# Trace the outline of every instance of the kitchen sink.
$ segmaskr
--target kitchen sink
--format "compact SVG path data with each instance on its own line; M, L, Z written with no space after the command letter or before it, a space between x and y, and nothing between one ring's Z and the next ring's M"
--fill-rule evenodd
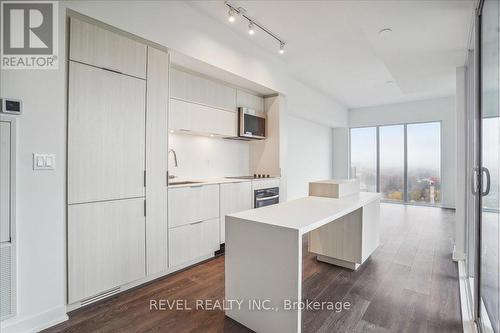
M196 184L200 184L203 182L195 181L179 181L175 182L176 181L172 182L169 182L169 185L181 185Z

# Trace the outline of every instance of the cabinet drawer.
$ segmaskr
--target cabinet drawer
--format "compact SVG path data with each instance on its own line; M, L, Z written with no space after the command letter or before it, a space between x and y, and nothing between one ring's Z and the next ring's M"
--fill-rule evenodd
M213 253L219 249L219 218L213 219L201 222L180 226L169 230L169 267L173 267L184 264L202 257L215 254Z
M95 66L109 69L144 79L146 76L146 45L132 39L119 34L86 22L71 17L70 26L70 43L69 58L72 60Z
M190 187L170 188L168 194L168 218L169 228L207 220L219 217L219 185L215 184L216 185L207 185Z

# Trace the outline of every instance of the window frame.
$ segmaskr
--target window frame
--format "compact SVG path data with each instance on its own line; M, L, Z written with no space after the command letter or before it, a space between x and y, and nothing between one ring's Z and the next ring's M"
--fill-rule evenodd
M348 144L348 177L352 178L351 169L352 171L351 162L352 157L351 154L351 139L352 129L367 128L376 128L376 133L376 191L380 193L380 127L402 125L404 129L404 195L403 193L404 200L398 201L381 198L382 202L407 205L423 206L438 207L442 207L443 199L443 129L443 120L429 120L427 121L405 122L381 124L379 125L370 125L349 127ZM433 123L439 123L439 130L440 146L439 144L440 156L439 177L441 185L440 201L436 204L432 204L425 202L412 202L408 201L408 153L407 126L415 124L430 124Z

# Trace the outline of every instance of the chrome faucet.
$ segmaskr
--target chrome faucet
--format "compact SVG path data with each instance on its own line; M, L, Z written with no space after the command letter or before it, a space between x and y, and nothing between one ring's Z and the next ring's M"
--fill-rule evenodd
M176 153L174 149L170 149L168 152L168 154L173 153L174 159L174 161L175 167L179 167L178 166L177 156Z
M173 153L174 159L174 163L175 167L178 167L178 165L177 157L176 153L174 149L170 149L168 152L168 155L170 155L170 153ZM174 175L169 175L168 178L171 179L176 178L176 176Z

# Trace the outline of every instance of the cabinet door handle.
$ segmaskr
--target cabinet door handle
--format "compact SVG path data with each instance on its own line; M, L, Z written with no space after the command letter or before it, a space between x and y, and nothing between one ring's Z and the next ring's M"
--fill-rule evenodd
M123 74L122 72L117 70L105 67L101 67L101 69L115 73L119 74Z
M202 221L198 221L196 222L190 223L190 225L194 225L199 224L203 222L203 219Z

